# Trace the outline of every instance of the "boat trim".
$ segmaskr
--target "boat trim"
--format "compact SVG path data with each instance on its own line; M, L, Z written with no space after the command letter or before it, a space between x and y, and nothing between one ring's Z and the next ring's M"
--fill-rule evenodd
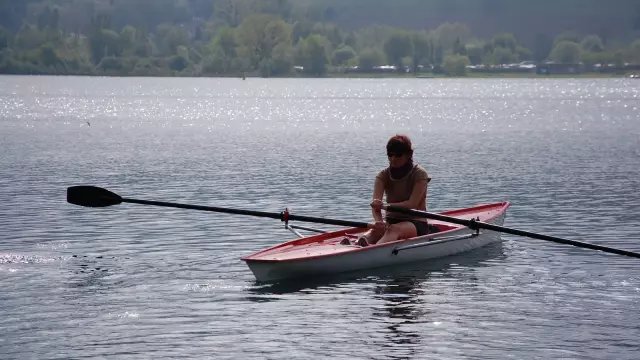
M415 244L403 246L401 247L397 247L392 250L392 255L397 255L401 251L411 249L443 243L453 241L476 237L481 235L479 231L475 233L455 236L450 236L439 238L434 238L427 241Z

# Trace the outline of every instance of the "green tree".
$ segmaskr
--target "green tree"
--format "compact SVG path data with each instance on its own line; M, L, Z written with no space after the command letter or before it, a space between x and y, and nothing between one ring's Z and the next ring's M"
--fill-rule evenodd
M640 65L640 39L636 39L630 46L630 61L637 65Z
M270 71L271 75L286 75L290 73L293 67L294 63L294 54L292 46L289 44L281 42L274 47L272 52L271 63L271 67Z
M443 63L444 59L444 47L440 44L436 44L434 45L432 55L433 55L432 64L438 66L439 66Z
M581 51L580 46L576 42L568 41L562 41L556 45L551 54L551 58L556 62L572 64L578 63L580 59Z
M35 26L28 24L24 24L20 30L16 35L15 40L15 46L18 48L27 50L30 49L34 49L38 48L43 45L47 42L47 38L45 33L41 31Z
M120 45L122 48L124 53L131 54L135 51L135 46L137 42L136 30L137 29L130 25L124 27L121 31L119 36L120 40Z
M135 67L137 60L133 58L122 58L114 56L107 56L103 57L96 67L104 73L112 75L126 75L132 73Z
M189 59L188 59L183 56L179 55L175 55L169 58L169 67L171 70L179 72L185 70L188 66L189 68L190 63Z
M216 75L223 74L227 73L231 71L231 59L224 54L220 48L218 48L203 60L202 67L202 72L205 74Z
M219 48L224 56L231 58L237 57L237 53L238 41L236 35L236 30L232 28L226 27L220 31L216 37L212 39L210 45L212 50Z
M306 73L317 76L322 76L326 74L327 70L327 65L329 62L329 52L330 44L328 39L321 35L313 34L298 43L297 50L297 57L299 62L303 67Z
M369 48L361 51L358 56L358 65L361 70L367 72L373 70L374 67L384 65L385 59L384 54L380 50L373 48Z
M580 41L580 37L578 33L574 31L565 31L565 32L558 34L555 38L553 42L553 49L554 49L562 42L568 42L579 43Z
M173 25L166 23L158 25L156 32L158 39L158 46L162 54L167 55L175 55L177 50L178 46L189 46L190 40L187 30L182 27Z
M495 48L502 48L510 50L511 53L516 53L517 46L517 42L513 34L507 33L503 33L493 36L492 43Z
M442 48L443 53L448 50L452 49L453 45L456 40L464 44L467 40L469 35L469 30L467 25L460 23L444 23L434 30L433 32L435 39L435 45Z
M293 24L292 29L292 40L293 44L297 44L299 40L306 38L311 34L311 30L313 25L310 21L306 19L301 20L297 21Z
M132 75L137 76L161 76L163 71L159 66L149 59L138 59L131 73Z
M411 33L411 39L413 43L413 47L414 49L412 57L412 62L413 72L416 73L419 65L428 65L431 61L431 43L428 36L426 32L421 31Z
M614 66L617 68L621 68L624 67L625 63L625 58L624 54L622 50L618 50L614 52L613 57Z
M357 38L353 32L349 32L345 37L344 40L344 44L354 49L358 48L358 42Z
M589 35L584 38L580 44L581 49L586 52L590 52L595 53L604 51L604 46L602 41L601 38L596 35Z
M262 14L254 14L248 16L242 23L238 29L240 41L248 49L251 66L257 68L259 63L264 59L270 59L273 48L279 43L291 44L292 27L288 24L272 15Z
M465 45L461 43L459 39L456 39L456 40L453 45L452 52L453 54L457 55L461 55L466 56L467 54L467 50Z
M52 44L48 43L40 47L39 52L39 60L43 65L48 67L52 67L56 73L67 73L68 71L64 62L58 55L57 51Z
M258 6L259 6L258 2L253 0L220 0L215 2L214 9L214 17L221 19L227 23L230 27L237 27L251 14L255 14Z
M467 75L467 68L470 64L469 58L467 56L457 55L448 55L444 60L444 68L448 76L463 76Z
M9 38L10 38L9 34L7 30L1 26L0 27L0 51L8 47L9 47Z
M484 57L485 59L494 57L493 56L493 53L495 49L492 43L487 43L483 45Z
M585 69L589 70L593 69L596 64L600 64L608 62L606 60L607 54L600 52L601 53L583 52L582 51L580 59L584 65Z
M517 46L516 51L517 61L528 61L532 60L533 56L532 51L527 48L521 46Z
M117 56L121 54L120 38L118 34L111 30L107 29L96 29L89 38L90 47L92 56L95 62L99 64L103 57L112 56Z
M493 62L496 64L511 64L516 62L516 54L515 54L508 48L500 47L498 47L494 49L492 56Z
M342 47L333 52L332 61L333 65L340 66L345 64L350 60L356 57L356 54L354 50L349 46L346 45Z
M400 71L402 67L402 58L409 56L413 56L414 52L414 45L410 34L404 31L395 31L390 37L384 44L384 50L388 58L394 65L398 66L398 70Z
M329 41L332 47L338 47L343 41L344 37L340 29L337 25L318 22L313 26L311 30L311 34L317 34L325 36Z
M476 45L467 45L466 48L466 52L469 60L471 64L475 65L482 64L485 54L484 48L482 46Z

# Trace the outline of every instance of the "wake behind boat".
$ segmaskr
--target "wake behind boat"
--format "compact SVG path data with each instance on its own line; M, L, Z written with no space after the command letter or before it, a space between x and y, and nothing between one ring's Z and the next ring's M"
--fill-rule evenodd
M258 281L266 282L304 277L308 277L408 263L453 255L472 250L501 240L500 233L488 230L473 230L468 227L436 220L429 221L438 228L439 232L417 237L382 244L363 247L355 245L342 245L341 241L346 237L355 239L367 229L353 228L293 240L258 252L243 258ZM460 219L474 220L501 226L504 221L509 201L463 209L453 210L440 213L442 215Z

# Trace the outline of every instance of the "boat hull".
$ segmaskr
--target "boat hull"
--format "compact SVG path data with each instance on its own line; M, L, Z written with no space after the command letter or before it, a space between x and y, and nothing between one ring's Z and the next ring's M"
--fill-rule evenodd
M339 241L346 235L357 235L363 229L350 229L294 240L243 258L258 281L267 282L298 278L319 276L372 268L404 264L449 256L473 250L501 240L501 233L487 230L476 231L468 228L436 221L430 221L444 231L425 236L384 244L362 247L350 245L340 245ZM441 214L468 219L477 218L481 221L502 226L510 203L506 202L473 208L450 211Z

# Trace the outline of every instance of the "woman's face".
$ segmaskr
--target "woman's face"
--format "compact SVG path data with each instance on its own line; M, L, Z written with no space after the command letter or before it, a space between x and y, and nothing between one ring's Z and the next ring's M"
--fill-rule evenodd
M387 153L390 166L394 168L398 168L403 166L409 161L410 157L410 155L406 153L389 152Z

